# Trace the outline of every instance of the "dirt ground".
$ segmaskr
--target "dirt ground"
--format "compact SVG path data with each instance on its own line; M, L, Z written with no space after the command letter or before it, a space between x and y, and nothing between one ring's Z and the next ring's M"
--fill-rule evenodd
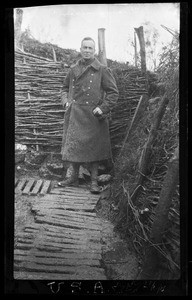
M102 265L105 270L108 280L135 280L139 271L139 262L135 253L132 253L129 243L121 238L119 233L114 230L114 225L110 220L111 206L110 199L109 199L101 194L101 198L98 203L96 207L96 211L98 216L102 224L102 236L101 240L102 246ZM25 226L26 222L31 221L32 224L35 220L31 211L31 206L33 202L33 198L31 195L30 197L22 195L15 195L15 242L17 239L17 234L22 231ZM39 179L43 177L39 175L38 170L31 170L27 169L25 165L20 164L19 167L17 166L15 174L16 178L32 178ZM53 178L53 181L57 181L59 179Z

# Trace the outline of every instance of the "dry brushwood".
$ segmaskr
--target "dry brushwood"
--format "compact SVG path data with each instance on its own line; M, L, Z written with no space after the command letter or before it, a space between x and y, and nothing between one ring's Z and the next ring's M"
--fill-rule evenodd
M142 185L143 181L145 178L147 174L150 156L152 147L159 127L169 101L167 98L168 97L164 97L158 110L156 116L155 114L154 122L150 131L148 139L144 147L142 155L140 161L140 166L138 172L139 174L137 179L136 177L136 186L131 196L133 202L134 202L138 195L140 188Z
M115 200L120 213L115 217L118 221L116 226L122 230L133 241L133 245L141 260L145 258L146 245L150 247L155 253L159 253L158 259L159 263L156 269L156 279L172 279L179 278L180 274L180 213L179 184L175 184L173 176L173 185L168 181L173 193L173 195L165 197L165 185L168 178L169 163L175 149L176 149L179 136L179 62L178 41L173 41L170 46L166 47L162 53L158 70L157 71L157 84L151 84L149 93L154 99L148 102L148 110L145 121L141 126L134 130L133 134L137 142L133 139L128 139L122 154L115 163L117 171L116 177L118 180L114 182L112 193L113 200ZM153 139L150 147L149 141L151 124L153 124L155 115L161 104L158 97L162 98L163 93L169 101L166 105L166 109L156 132L151 132ZM160 201L162 205L162 194L165 201L166 215L161 215L161 209L159 210L158 217L155 218L156 207L160 207ZM156 258L152 260L152 254L146 256L149 267L155 264ZM155 278L150 274L142 273L142 279ZM142 189L135 197L134 203L134 195L130 192L142 187ZM141 151L147 143L150 148L146 153ZM152 230L157 242L151 241ZM135 216L134 212L139 212L139 221ZM139 177L142 184L137 185ZM126 197L126 190L128 191L130 197ZM124 183L125 189L122 188L122 182ZM130 169L130 163L134 166ZM168 224L165 230L164 224ZM147 160L149 164L144 164ZM161 241L158 237L162 237ZM119 179L122 175L122 180ZM149 272L144 268L147 273Z
M153 247L153 245L160 245L162 242L164 233L167 229L168 223L168 216L172 201L173 194L175 191L177 183L178 183L179 167L178 147L177 147L174 154L169 163L169 167L163 183L158 202L155 209L154 213L154 217L151 230L150 237L150 242L152 246L148 247L145 256L145 260L142 271L140 275L140 279L154 279L154 277L157 272L157 265L159 260L158 257L159 252L156 251L156 247ZM157 249L160 250L162 249Z

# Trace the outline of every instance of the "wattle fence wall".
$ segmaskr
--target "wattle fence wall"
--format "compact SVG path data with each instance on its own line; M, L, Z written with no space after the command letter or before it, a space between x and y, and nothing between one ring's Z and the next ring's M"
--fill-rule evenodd
M70 66L61 62L56 62L46 58L37 56L33 54L27 53L18 49L15 53L15 142L27 145L35 145L36 149L49 152L60 152L62 136L64 112L61 102L60 93L63 81L68 71ZM112 113L112 119L110 122L110 130L112 146L112 151L115 153L120 147L125 134L126 129L133 115L141 95L146 94L146 82L139 69L132 67L128 67L123 70L119 68L112 69L114 75L116 79L120 95L118 102Z

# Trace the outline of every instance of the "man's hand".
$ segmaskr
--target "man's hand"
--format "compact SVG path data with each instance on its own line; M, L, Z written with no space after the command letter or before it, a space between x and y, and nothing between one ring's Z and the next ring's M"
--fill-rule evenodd
M67 107L69 105L68 102L67 93L63 93L62 97L61 98L62 105L63 107ZM67 104L68 104L68 105L67 106Z
M96 115L102 115L103 114L102 110L98 107L97 107L93 110L93 114Z

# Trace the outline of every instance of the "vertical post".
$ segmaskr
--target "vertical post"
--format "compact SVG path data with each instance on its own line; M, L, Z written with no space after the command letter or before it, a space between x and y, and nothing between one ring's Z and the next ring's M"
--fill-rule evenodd
M143 152L140 158L139 170L139 174L136 179L136 187L131 196L133 204L137 198L139 191L140 193L140 188L142 185L148 170L148 166L150 161L151 150L155 139L164 114L167 106L169 102L169 99L164 95L162 99L162 101L157 112L154 118L154 121L150 130L150 132L147 140L143 149Z
M20 46L20 48L24 53L24 47L22 43ZM23 63L26 64L26 59L24 55L23 59Z
M20 48L20 43L21 31L21 27L23 15L23 10L18 8L17 10L16 8L16 12L15 27L15 47Z
M57 59L55 50L53 46L52 45L53 57L54 62L57 62ZM56 72L58 72L58 69L56 69Z
M121 155L124 149L125 145L128 140L128 139L133 131L137 128L137 124L138 124L146 109L148 102L148 96L145 94L141 96L138 104L131 122L130 126L127 131L125 137L120 151L118 155L119 156Z
M143 26L138 27L140 28L134 28L139 40L140 45L140 49L141 63L141 70L143 75L146 75L146 59L145 42L144 37Z
M52 45L53 57L54 62L57 62L56 53L54 47Z
M135 67L137 67L137 42L136 37L136 33L134 30L134 45L135 59Z
M103 64L107 66L106 52L105 43L105 28L99 28L98 31L98 41L99 57L99 61Z

